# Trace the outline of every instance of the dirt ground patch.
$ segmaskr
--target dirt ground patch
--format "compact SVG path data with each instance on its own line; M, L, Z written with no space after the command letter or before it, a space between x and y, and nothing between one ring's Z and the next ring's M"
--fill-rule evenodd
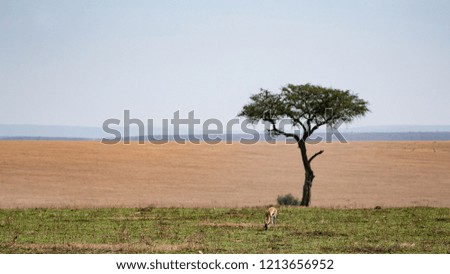
M261 143L252 145L232 144L155 144L105 145L95 141L0 141L0 208L47 207L144 207L148 206L181 207L241 207L274 204L278 195L290 193L300 197L304 177L298 149L292 144L272 144ZM309 155L323 148L326 152L315 159L313 165L316 176L312 190L312 207L376 207L425 206L450 207L450 141L432 142L418 142L352 142L348 144L327 144L309 145Z

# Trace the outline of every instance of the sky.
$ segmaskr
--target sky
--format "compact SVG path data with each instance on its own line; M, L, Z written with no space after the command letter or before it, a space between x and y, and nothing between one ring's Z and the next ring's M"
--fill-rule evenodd
M196 119L216 118L225 122L236 117L243 105L249 102L249 96L264 88L275 92L288 83L297 84L309 83L352 91L370 103L371 113L354 122L354 126L397 125L450 125L450 1L282 1L14 1L0 0L0 124L57 125L101 127L104 120L111 118L123 119L124 110L130 110L131 116L142 120L172 118L174 112L180 110L180 117L187 117L189 111L194 110Z

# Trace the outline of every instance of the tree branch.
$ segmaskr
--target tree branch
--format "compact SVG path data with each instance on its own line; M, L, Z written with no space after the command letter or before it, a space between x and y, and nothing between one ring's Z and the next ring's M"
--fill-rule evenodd
M308 161L310 163L311 163L313 159L324 152L324 150L320 150L320 151L314 154Z
M318 129L319 127L327 123L316 123L314 127L312 128L311 133Z
M307 130L304 131L302 138L303 141L307 141L305 140L314 132L312 131L311 130L311 121L309 117L306 121L307 126Z
M298 136L295 134L291 133L287 133L283 131L276 128L276 125L274 120L270 119L268 120L273 126L273 127L272 131L276 132L278 134L285 135L283 136L294 138L297 142L297 144L300 140L299 136Z
M299 118L291 118L293 121L301 126L304 132L308 131L307 130L304 124L301 122Z

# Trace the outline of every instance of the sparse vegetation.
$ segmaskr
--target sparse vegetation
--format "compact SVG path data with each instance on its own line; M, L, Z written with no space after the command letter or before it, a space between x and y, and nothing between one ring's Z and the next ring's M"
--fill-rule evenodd
M279 207L277 229L265 231L263 224L265 208L220 209L204 208L116 208L94 209L0 209L0 253L197 253L201 252L206 253L450 253L450 208L420 208L360 209L333 209L289 207Z
M277 197L277 201L278 205L287 205L296 206L300 205L300 203L298 199L294 197L291 193L284 195L280 195Z

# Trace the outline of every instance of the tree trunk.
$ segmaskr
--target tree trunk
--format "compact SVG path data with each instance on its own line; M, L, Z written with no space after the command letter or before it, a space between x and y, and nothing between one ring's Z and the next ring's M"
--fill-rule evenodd
M314 177L312 170L310 171L305 172L305 179L303 187L303 196L300 205L303 206L309 206L311 202L311 190L312 184Z
M299 148L301 153L302 159L303 164L305 172L305 179L303 187L303 196L300 205L303 206L309 206L311 202L311 192L312 184L314 177L315 177L312 169L311 168L310 162L308 159L306 151L306 146L305 141L301 140L298 143Z

